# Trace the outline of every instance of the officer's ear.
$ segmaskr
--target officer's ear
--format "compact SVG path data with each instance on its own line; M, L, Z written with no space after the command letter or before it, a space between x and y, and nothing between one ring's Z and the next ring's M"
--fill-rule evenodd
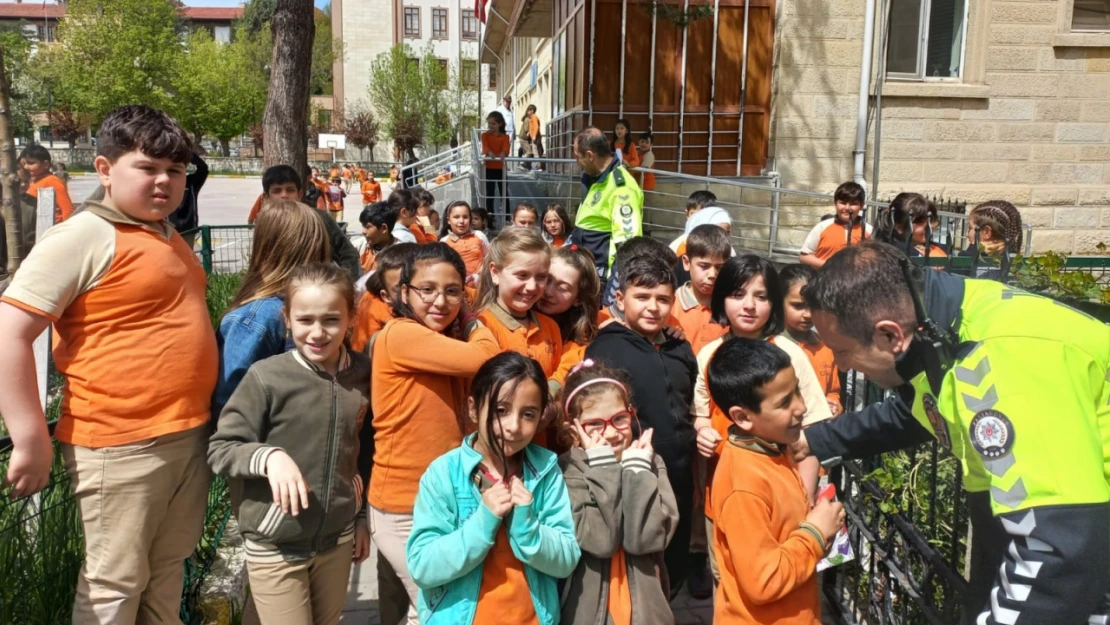
M878 349L897 355L903 353L908 347L912 334L907 333L899 323L891 320L881 320L875 323L873 334L873 342Z

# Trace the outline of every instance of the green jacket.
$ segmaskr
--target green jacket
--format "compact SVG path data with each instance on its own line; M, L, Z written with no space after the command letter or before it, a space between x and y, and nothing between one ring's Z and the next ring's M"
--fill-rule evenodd
M581 182L586 188L586 194L575 215L575 228L567 242L576 244L587 249L593 254L599 275L603 280L608 277L618 248L631 238L642 235L644 195L634 178L615 157L606 170L595 178L584 174Z

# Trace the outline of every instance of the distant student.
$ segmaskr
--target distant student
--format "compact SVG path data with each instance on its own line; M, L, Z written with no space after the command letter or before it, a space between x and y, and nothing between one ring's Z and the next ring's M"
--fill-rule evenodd
M54 366L66 378L61 401L62 411L53 435L60 445L84 538L84 564L77 576L72 620L77 623L131 623L155 613L170 623L179 623L184 561L193 554L203 529L210 476L205 460L212 393L218 376L218 349L206 302L206 275L192 250L165 219L183 199L187 166L195 149L189 134L166 113L143 105L130 105L110 111L98 129L94 167L106 194L102 202L86 201L83 210L47 231L36 243L0 300L0 412L14 445L7 471L11 497L26 497L41 490L49 481L54 459L51 437L37 392L32 340L52 325L58 338L53 349ZM151 193L154 179L163 179L162 193Z
M520 202L513 210L511 220L513 226L523 228L536 229L537 225L540 221L539 212L536 206L527 202Z
M499 111L493 111L487 115L488 130L481 134L481 145L485 168L485 181L486 209L491 215L498 214L498 207L503 207L507 201L504 170L505 158L509 156L511 151L511 142L510 135L506 133L506 121Z
M727 233L721 228L714 225L702 225L693 229L686 242L686 252L682 257L683 268L689 273L691 279L678 289L673 313L695 353L699 352L705 345L728 332L728 327L713 320L711 305L714 285L718 275L725 262L732 256L732 247Z
M693 230L701 226L708 225L716 226L728 236L731 232L731 216L722 208L714 206L709 206L695 212L686 222L684 234L674 241L671 247L680 258L687 254L687 240ZM690 280L690 274L683 265L676 269L676 277L684 282Z
M677 504L663 460L654 453L652 429L639 430L631 395L631 382L623 371L587 360L568 377L559 423L561 435L572 448L559 459L571 501L577 541L582 550L581 560L566 584L561 624L598 623L622 623L630 625L672 625L676 620L669 604L670 588L667 577L657 566L680 520Z
M366 177L365 172L359 172L363 179L360 184L360 188L363 204L366 205L382 201L382 193L381 186L373 176Z
M800 395L790 356L764 340L739 338L724 343L709 363L710 393L731 423L714 479L711 504L717 523L713 537L720 579L714 604L715 625L821 625L816 566L846 519L842 504L819 499L814 506L803 485L788 446L799 438L806 407Z
M813 227L804 242L800 254L800 262L814 268L820 268L828 258L844 247L857 244L866 236L872 236L871 225L863 223L860 215L865 202L865 192L859 184L850 181L841 184L834 193L835 215L833 219L825 219Z
M435 198L428 190L421 187L416 187L411 190L417 202L416 222L409 227L419 243L430 243L438 240L438 225L433 227L431 223L431 215L436 212L435 205Z
M634 168L639 167L641 162L639 154L632 140L631 127L628 120L622 118L617 121L614 127L613 138L611 144L612 152L621 154L621 161L629 168Z
M448 205L445 211L448 218L440 230L441 241L445 243L459 253L466 267L468 278L472 276L476 279L482 268L483 261L489 248L489 244L484 235L473 231L471 208L467 202L459 200Z
M646 169L652 169L655 165L655 156L652 150L653 146L653 134L649 131L640 134L639 141L639 150L641 157L640 167ZM655 174L648 172L641 172L641 187L644 192L654 191L656 183Z
M681 588L687 577L690 563L690 537L694 487L692 469L695 435L689 414L698 366L688 341L669 337L664 331L674 303L675 284L672 270L661 259L641 257L621 266L620 285L616 303L624 317L624 324L612 323L602 328L595 339L586 349L586 358L626 371L632 380L632 401L643 429L654 429L652 445L667 467L667 476L678 503L680 519L664 558L672 588Z
M584 360L586 347L598 333L598 312L600 305L600 281L593 267L593 260L588 251L573 245L553 249L547 285L543 296L534 308L555 320L559 328L563 344L563 350L557 370L550 376L549 383L562 384L572 368Z
M65 182L51 172L52 160L49 151L43 146L37 144L28 146L21 151L19 158L20 165L26 171L31 179L26 191L27 195L37 199L39 190L43 188L52 188L55 194L54 215L54 224L67 220L73 214L74 208Z
M340 178L333 177L330 184L325 193L330 217L338 223L343 220L344 200L348 193L341 187Z
M348 164L343 164L340 175L345 193L349 191L351 182L353 175L352 167Z
M540 136L540 122L537 112L537 108L534 104L530 104L527 108L523 117L519 139L520 145L524 153L524 158L539 158L539 153L538 144ZM528 164L522 163L521 168L527 170Z
M810 309L801 293L815 274L815 270L799 263L785 266L779 274L785 291L784 308L785 331L779 337L785 340L791 340L803 349L808 357L827 400L832 417L836 417L842 412L841 401L841 387L839 375L832 350L822 342L814 329Z
M565 243L565 239L569 234L573 227L572 222L561 204L555 203L547 206L544 212L542 220L542 233L545 240L554 248L562 247Z
M391 185L395 186L398 182L400 174L399 168L395 165L391 165L389 172L389 181Z
M296 350L269 358L252 365L221 414L208 446L208 461L214 473L228 477L237 496L235 512L244 541L251 593L261 621L306 625L338 624L343 610L352 562L360 563L370 555L370 537L363 504L365 477L358 467L369 467L371 450L359 444L369 404L369 362L365 355L348 351L342 341L354 318L354 286L350 278L334 265L315 263L295 269L286 287L284 313Z
M395 189L390 195L387 201L397 214L392 234L397 241L412 243L423 243L423 238L418 240L413 227L417 221L417 209L419 205L419 201L409 189Z
M880 226L876 238L882 241L896 245L905 251L908 256L915 257L948 258L947 248L931 242L937 235L939 220L937 208L933 203L918 193L899 193L891 202L889 206L879 213Z
M419 588L419 614L421 623L552 625L559 622L560 608L558 581L573 573L582 553L576 538L569 495L555 454L534 443L534 435L545 427L544 415L549 399L545 377L536 362L515 352L499 353L483 365L474 377L465 412L477 429L455 449L437 458L422 476L414 508L412 531L406 546L408 569Z
M355 318L355 322L351 337L351 348L357 351L366 351L370 340L390 320L394 318L393 302L399 299L401 271L405 264L415 254L416 244L408 243L396 243L383 250L376 258L376 269L367 280L365 292L359 300Z
M360 214L360 220L363 235L366 241L366 245L360 256L360 265L363 273L368 273L375 270L377 255L397 241L393 234L396 223L397 214L387 202L376 202L365 207Z
M432 237L436 233L440 231L442 223L440 215L434 208L427 216L428 228L433 232Z
M473 206L471 212L472 221L471 224L472 231L483 236L488 241L485 231L487 229L489 221L489 214L485 208L478 206Z

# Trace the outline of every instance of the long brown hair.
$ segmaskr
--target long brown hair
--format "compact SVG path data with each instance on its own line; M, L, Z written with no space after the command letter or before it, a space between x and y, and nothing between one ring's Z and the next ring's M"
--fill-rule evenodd
M256 300L282 294L289 277L297 267L314 262L328 263L331 259L331 251L325 225L313 208L294 200L268 200L255 223L249 265L241 286L230 307L234 309Z
M584 345L593 340L598 331L597 316L601 301L600 282L595 267L592 255L589 251L574 245L553 249L552 260L562 260L578 272L579 276L577 285L578 293L575 301L567 311L553 317L559 326L563 341L573 341Z
M509 265L514 254L543 252L550 258L551 248L544 240L539 231L533 228L510 227L503 230L490 242L490 246L479 275L479 287L477 299L474 309L479 311L485 309L497 301L498 287L493 284L490 266L495 266L500 270Z

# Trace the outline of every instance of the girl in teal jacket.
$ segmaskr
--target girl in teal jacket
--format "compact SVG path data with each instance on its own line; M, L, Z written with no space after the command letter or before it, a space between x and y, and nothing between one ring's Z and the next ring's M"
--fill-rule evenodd
M468 402L469 417L478 424L478 432L467 437L460 447L436 459L422 477L414 509L414 525L405 551L412 580L420 587L418 603L421 625L461 625L492 623L531 625L555 625L560 619L557 580L571 575L580 557L567 489L555 454L530 442L543 425L543 416L548 400L547 382L538 362L514 352L505 352L487 361L476 374Z

